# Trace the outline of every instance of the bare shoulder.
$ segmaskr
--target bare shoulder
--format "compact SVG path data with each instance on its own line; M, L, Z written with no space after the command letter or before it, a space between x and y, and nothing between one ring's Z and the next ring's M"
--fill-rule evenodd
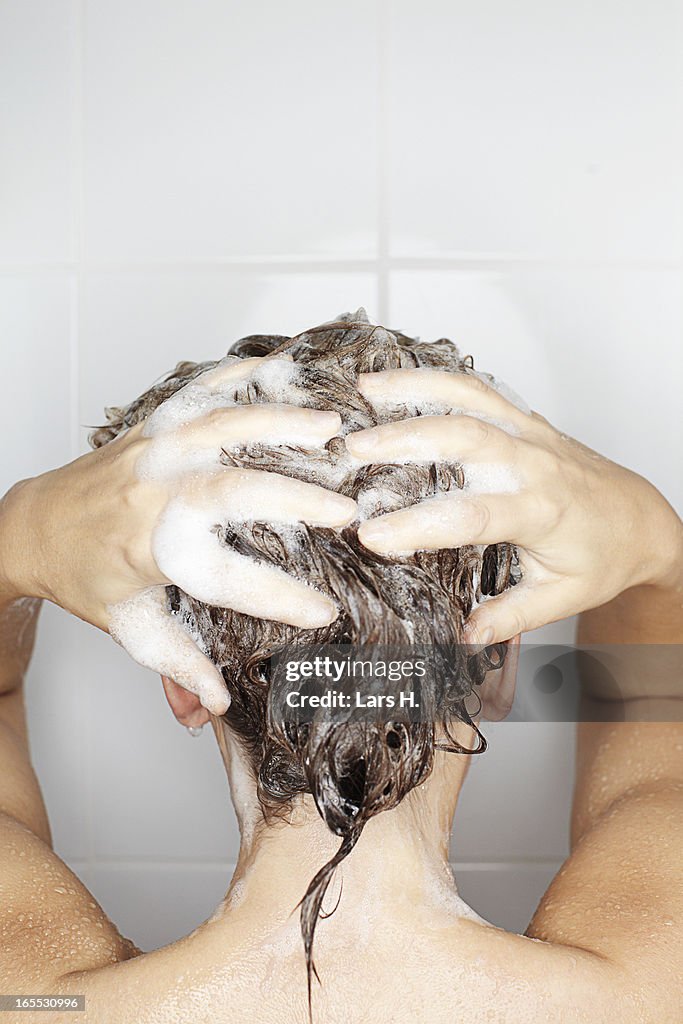
M574 969L573 959L586 953L604 965L609 986L605 994L611 999L612 1016L617 1012L622 1023L648 1021L675 1024L680 1020L680 1008L683 1001L683 889L683 785L676 781L660 780L643 783L627 791L609 804L580 838L567 861L547 890L526 934L563 954L568 968Z
M135 956L138 951L122 937L86 888L51 848L50 830L40 788L30 761L22 689L18 686L0 695L0 992L49 992L56 981L70 971L91 969ZM29 1024L25 1014L21 1021Z
M595 811L539 905L525 935L517 935L464 919L456 924L449 942L453 989L469 1006L497 1024L514 1024L523 1019L529 1024L570 1024L583 1019L599 1024L620 1020L620 1024L680 1024L680 1008L683 1003L683 787L674 773L660 774L653 780L639 778L634 784L599 803L600 787L590 802Z
M87 889L41 837L36 835L24 824L4 813L0 813L0 908L0 991L46 992L65 974L78 970L90 970L131 958L140 952L129 941L123 938Z

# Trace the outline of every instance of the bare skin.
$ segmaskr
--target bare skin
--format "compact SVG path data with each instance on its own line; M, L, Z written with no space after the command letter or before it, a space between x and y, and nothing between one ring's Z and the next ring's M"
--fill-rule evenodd
M468 757L440 754L432 777L397 808L373 820L339 873L344 888L338 911L318 927L314 957L323 984L313 988L313 1020L335 1023L488 1020L497 1024L603 1022L675 1024L679 1019L683 962L683 895L680 884L683 833L683 730L678 724L639 721L580 725L571 855L545 895L524 937L510 934L477 921L459 899L447 865L448 837ZM243 833L239 864L226 899L213 918L187 937L154 953L141 954L120 934L88 892L52 850L46 814L29 758L21 686L33 641L35 603L17 604L24 570L0 588L3 653L0 690L0 992L86 993L88 1022L305 1022L308 1018L303 954L295 908L312 875L338 846L305 797L293 809L291 822L267 828L260 823L253 783L221 721L213 719ZM646 582L632 569L606 603L581 615L581 642L677 644L683 642L683 558L680 526L661 496L648 484L615 551L642 537L639 564L649 556L656 567ZM6 501L0 509L0 554L11 544L29 553L25 530L29 486L20 502ZM590 547L599 561L602 544L586 517L574 537L563 535L557 546L568 557L572 544ZM657 701L669 695L642 678L636 701ZM654 549L648 549L652 519L663 525ZM609 551L594 571L606 575L616 557ZM519 521L531 548L535 521ZM339 892L337 880L328 898L331 910ZM34 1016L22 1012L15 1020L29 1023Z
M219 462L220 449L277 436L281 444L300 443L312 449L322 445L339 431L339 414L279 404L216 408L199 418L167 428L160 435L146 436L144 423L137 424L113 442L58 469L15 485L4 500L25 523L20 535L0 537L0 607L19 597L46 598L104 631L110 631L115 608L132 600L147 600L146 612L154 615L159 626L169 619L163 598L165 584L176 583L202 601L201 574L192 574L192 558L188 578L176 579L172 557L168 566L154 554L154 541L168 515L181 503L190 517L208 506L210 519L205 525L191 521L183 545L191 554L203 541L213 523L228 520L246 507L286 521L299 521L336 528L347 524L355 517L355 503L349 498L305 482L270 473L226 467ZM302 627L316 627L333 621L338 612L330 598L279 570L262 566L234 555L230 570L221 573L220 592L214 594L210 603ZM229 700L222 678L189 637L184 636L186 672L174 680L199 696L204 707L217 715L226 712ZM247 378L269 359L256 358L206 372L197 382L208 379L207 394L219 393L220 384ZM157 475L150 471L158 460L160 444L170 446L175 456L174 473ZM142 663L164 674L174 667L154 655ZM208 454L210 463L198 466L187 457Z
M421 415L350 434L346 442L351 453L365 463L453 461L463 463L466 477L482 465L494 474L488 488L453 492L362 523L358 535L367 547L378 552L408 552L477 543L513 542L519 547L522 584L478 608L468 623L471 641L485 644L497 642L611 601L628 587L670 582L673 588L680 582L668 543L673 536L676 550L680 549L680 521L674 511L648 481L560 432L539 414L523 412L477 377L421 367L360 375L359 388L372 404L410 405L427 412L438 405L441 415Z

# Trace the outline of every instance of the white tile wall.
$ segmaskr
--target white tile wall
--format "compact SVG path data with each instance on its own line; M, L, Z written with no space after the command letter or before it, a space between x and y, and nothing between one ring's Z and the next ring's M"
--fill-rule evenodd
M0 361L3 371L1 488L84 451L85 426L101 422L103 405L128 401L181 358L217 357L239 335L254 331L292 332L361 303L388 323L427 337L450 335L566 431L651 477L675 502L683 500L680 460L681 323L680 96L676 86L680 37L673 0L557 4L386 0L255 2L169 0L11 0L0 5ZM194 741L173 721L156 678L132 664L106 636L47 607L27 688L34 754L46 793L58 850L76 867L121 927L146 949L175 938L210 914L222 894L237 850L237 833L223 772L210 735ZM452 846L463 894L486 918L522 930L566 846L573 757L571 728L509 723L486 727L491 749L474 764L459 810ZM570 638L570 624L558 624L540 634L559 643Z
M683 297L680 267L628 269L607 265L596 268L570 269L557 267L449 270L397 270L390 273L390 320L402 328L429 337L448 334L465 350L474 353L477 368L496 372L557 426L611 458L641 472L662 489L672 503L683 504L683 474L672 471L671 451L683 448L683 421L680 414L680 395L683 378Z
M450 852L454 861L477 861L562 859L568 850L568 809L572 795L574 756L574 727L568 723L504 722L482 724L482 730L489 743L487 751L473 759L457 809Z
M73 258L73 160L77 155L70 144L73 140L72 102L74 63L75 27L71 0L9 0L0 4L0 183L0 263L52 263Z
M323 5L313 0L241 4L210 0L198 4L192 0L120 0L115 4L100 1L86 3L84 73L86 244L89 255L99 260L213 260L234 257L302 254L373 256L376 245L376 28L373 4L358 0Z
M167 703L159 677L134 664L120 647L113 650L108 636L90 631L96 640L89 644L83 659L98 670L89 680L86 701L89 722L98 724L90 751L90 817L92 832L92 852L95 859L130 858L165 860L237 860L237 829L223 767L212 733L208 729L195 739L177 723Z
M76 864L77 872L125 936L131 939L143 950L151 950L167 943L170 938L179 938L187 934L210 917L227 891L233 865L176 865L162 862L137 864L110 863Z
M2 440L2 459L0 463L0 494L18 480L47 470L68 460L71 452L73 394L71 356L73 283L67 273L36 277L17 273L0 275L0 336L2 373L7 385L3 387L0 405L0 429Z
M26 685L29 733L32 756L48 809L55 848L67 859L87 858L90 853L90 787L91 765L89 754L92 745L97 743L97 731L87 709L86 700L92 678L99 666L87 653L94 630L54 605L46 604L40 613L39 638Z
M91 273L84 279L80 369L81 424L100 423L104 406L130 401L181 359L201 360L222 357L232 342L249 333L294 333L349 308L364 304L373 309L377 304L377 275L370 272L280 272L214 269L197 271L179 270Z
M549 257L632 259L681 257L680 36L679 8L675 0L659 0L648 6L634 0L602 0L562 5L535 0L480 0L475 4L449 0L397 0L387 5L387 104L393 254L504 254L513 258Z

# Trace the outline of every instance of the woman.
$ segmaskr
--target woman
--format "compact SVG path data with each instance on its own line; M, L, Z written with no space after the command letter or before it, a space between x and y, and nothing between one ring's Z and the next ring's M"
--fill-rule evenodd
M427 347L373 327L357 315L290 339L249 339L236 350L241 359L207 367L185 366L126 410L116 410L94 439L100 450L44 477L24 482L5 496L1 511L3 630L0 857L2 861L2 991L83 993L91 1021L305 1021L309 1015L324 1021L451 1021L467 1015L499 1021L675 1021L678 1013L683 899L680 889L682 747L679 725L637 722L580 725L572 853L547 892L524 938L490 927L460 901L447 865L448 834L476 734L465 700L490 666L484 646L511 640L527 629L580 611L582 642L676 644L682 640L683 538L680 521L653 486L565 437L473 373L449 342ZM242 833L240 860L224 905L194 934L145 956L124 939L49 845L49 829L27 752L21 693L40 598L48 598L115 634L135 657L166 675L166 692L180 722L195 727L211 719L224 757ZM444 707L429 722L346 726L322 716L299 730L268 716L266 654L290 638L351 642L443 639L475 641ZM679 680L620 679L636 701L670 695ZM162 630L167 644L149 642ZM303 898L300 921L291 913Z

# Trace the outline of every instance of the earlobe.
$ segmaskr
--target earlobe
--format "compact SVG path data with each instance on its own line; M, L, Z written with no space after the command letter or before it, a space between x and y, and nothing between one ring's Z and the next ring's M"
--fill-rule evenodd
M186 727L200 728L210 720L210 713L200 703L199 697L185 689L171 679L165 676L161 676L164 691L170 707L179 723Z

